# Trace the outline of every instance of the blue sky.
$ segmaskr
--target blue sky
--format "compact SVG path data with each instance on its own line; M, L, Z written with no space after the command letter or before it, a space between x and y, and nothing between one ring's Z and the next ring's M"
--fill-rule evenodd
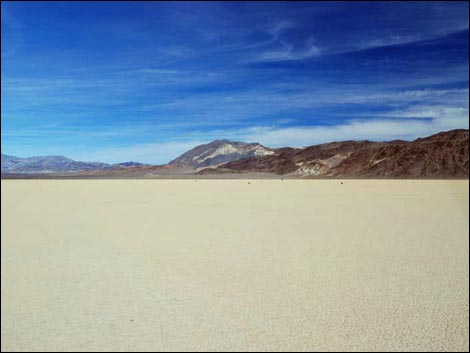
M122 2L1 2L1 13L1 94L2 153L20 156L47 155L65 155L74 159L119 162L130 160L151 163L164 163L198 144L224 138L261 143L268 146L302 146L337 140L354 139L386 140L399 138L410 139L453 128L468 128L469 23L467 2L391 2L387 3L299 2L182 2L178 3Z

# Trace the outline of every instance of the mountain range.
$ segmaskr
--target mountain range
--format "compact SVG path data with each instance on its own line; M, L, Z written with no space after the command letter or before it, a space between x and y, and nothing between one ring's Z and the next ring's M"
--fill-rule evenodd
M63 156L40 156L24 158L1 154L1 173L51 173L72 172L92 170L97 170L119 168L123 168L139 166L143 166L145 164L134 162L127 162L116 164L110 164L99 162L88 162L76 161Z
M17 175L32 175L94 177L148 177L190 175L210 175L257 174L262 173L287 177L314 178L469 178L469 130L460 129L440 133L424 138L419 138L413 141L396 140L387 142L359 141L350 141L334 142L301 148L284 147L275 149L266 147L258 143L248 143L226 140L216 140L210 143L197 146L165 165L148 165L136 162L127 162L115 164L76 161L62 156L50 156L22 158L1 154L1 167L2 177L11 177Z
M424 138L419 138L410 142L398 140L388 142L352 141L336 142L307 147L302 149L288 148L277 149L273 155L249 158L231 162L212 169L201 170L197 174L209 174L258 172L271 173L282 175L308 177L349 177L360 178L365 177L384 178L460 178L469 176L469 130L454 130L440 133Z

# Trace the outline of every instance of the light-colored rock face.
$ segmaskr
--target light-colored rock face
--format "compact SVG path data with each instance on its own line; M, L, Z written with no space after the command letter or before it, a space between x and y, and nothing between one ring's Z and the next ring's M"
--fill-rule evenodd
M217 140L207 144L198 146L187 152L169 163L171 165L176 165L188 168L198 169L199 168L212 167L237 160L251 157L269 155L275 152L271 149L263 146L257 143L247 143L235 141L223 140Z
M250 144L243 146L236 147L231 144L227 143L224 144L209 155L205 155L203 152L204 157L196 156L193 160L197 162L201 163L209 159L212 159L222 155L239 154L239 155L250 154L254 156L260 156L269 155L275 152L260 145L255 145L254 147Z
M260 145L258 149L257 147L254 151L255 156L261 156L270 155L274 154L274 151L270 149L266 149L265 147L261 146Z
M308 176L327 175L331 170L337 166L344 160L348 158L352 154L349 152L347 153L340 153L326 159L317 159L307 162L300 162L295 164L299 167L294 173L295 174L303 176Z
M193 160L196 162L201 163L210 158L214 158L220 155L224 155L234 153L238 153L239 151L233 146L229 144L225 144L215 150L214 152L209 155L203 156L205 153L199 156L194 157Z

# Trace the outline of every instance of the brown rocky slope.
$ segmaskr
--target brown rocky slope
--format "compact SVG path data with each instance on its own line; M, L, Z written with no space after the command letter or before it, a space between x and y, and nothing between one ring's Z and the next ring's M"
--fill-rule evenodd
M201 170L198 174L238 173L243 172L263 172L303 177L374 178L469 178L469 130L459 129L440 133L424 138L420 138L410 142L398 140L387 142L355 141L336 142L307 147L302 149L288 148L277 149L273 155L253 157L224 164L216 168L209 168Z

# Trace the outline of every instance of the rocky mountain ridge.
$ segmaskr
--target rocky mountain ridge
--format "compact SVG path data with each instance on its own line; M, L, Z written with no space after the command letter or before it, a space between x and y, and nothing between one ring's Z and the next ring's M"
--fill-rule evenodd
M212 166L217 166L226 163L246 158L258 156L264 156L273 154L274 150L263 146L258 143L246 143L238 141L222 140L216 140L207 144L199 145L173 160L168 163L170 165L185 168L197 169Z
M388 142L352 141L336 142L307 147L303 149L285 148L279 149L273 154L268 156L254 157L227 163L214 168L201 170L199 174L211 174L260 172L303 177L350 177L359 178L363 177L398 178L452 178L469 177L469 131L461 129L443 132L424 138L420 138L410 142L398 140Z

